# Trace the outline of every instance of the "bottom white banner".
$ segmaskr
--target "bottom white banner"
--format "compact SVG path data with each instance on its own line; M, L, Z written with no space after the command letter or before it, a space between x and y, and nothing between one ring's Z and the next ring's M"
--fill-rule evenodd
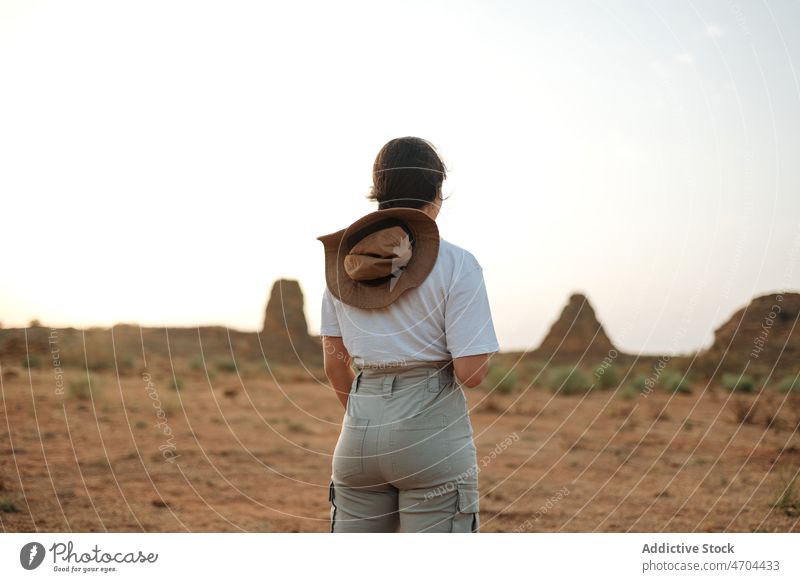
M594 533L524 534L332 534L144 533L0 533L0 580L46 580L50 579L95 580L169 580L179 576L198 575L204 580L223 575L229 580L296 576L306 579L369 581L454 579L463 576L475 580L514 576L534 580L554 577L626 580L654 579L721 580L800 580L800 536L796 534L598 534Z

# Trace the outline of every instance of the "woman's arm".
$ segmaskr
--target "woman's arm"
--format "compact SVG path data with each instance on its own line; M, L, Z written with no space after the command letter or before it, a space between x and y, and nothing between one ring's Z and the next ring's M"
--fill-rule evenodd
M342 337L328 336L323 336L324 364L325 373L343 407L346 409L348 397L355 373L351 366L352 359L343 343Z
M454 370L456 377L460 384L469 388L477 387L485 377L488 371L488 363L489 359L492 354L483 354L461 357L453 359Z

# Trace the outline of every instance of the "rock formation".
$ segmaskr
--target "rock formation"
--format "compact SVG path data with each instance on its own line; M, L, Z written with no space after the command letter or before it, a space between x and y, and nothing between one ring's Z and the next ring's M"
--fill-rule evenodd
M757 368L769 373L774 366L775 371L800 371L800 293L775 293L757 297L746 306L734 313L732 317L715 331L715 338L711 347L699 356L705 369L711 373L719 364L719 370L739 372L747 365L750 372Z
M595 364L611 354L616 354L615 348L605 332L587 298L581 294L573 294L558 318L552 326L541 344L532 354L537 359L547 360L551 359L555 362L562 362Z
M267 305L261 334L267 359L284 360L293 360L310 358L314 359L318 354L321 348L319 342L309 335L304 310L304 301L303 294L298 281L287 279L279 279L274 284Z

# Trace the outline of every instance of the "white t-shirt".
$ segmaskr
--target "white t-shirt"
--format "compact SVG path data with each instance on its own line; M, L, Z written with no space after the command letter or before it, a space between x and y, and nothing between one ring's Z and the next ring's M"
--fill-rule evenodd
M394 302L385 308L369 309L355 308L334 298L326 286L322 303L320 335L340 337L358 367L427 362L495 352L499 351L481 266L473 255L464 249L441 238L436 264L421 285L406 291Z

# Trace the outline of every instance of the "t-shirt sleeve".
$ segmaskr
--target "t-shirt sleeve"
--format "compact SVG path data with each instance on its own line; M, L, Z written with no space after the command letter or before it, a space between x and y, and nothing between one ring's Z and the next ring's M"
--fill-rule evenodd
M460 276L452 286L447 298L445 308L445 332L447 348L453 358L488 353L494 353L500 351L494 328L482 268L478 265Z
M327 286L323 295L321 313L320 336L342 337L335 306L333 302L333 298Z

